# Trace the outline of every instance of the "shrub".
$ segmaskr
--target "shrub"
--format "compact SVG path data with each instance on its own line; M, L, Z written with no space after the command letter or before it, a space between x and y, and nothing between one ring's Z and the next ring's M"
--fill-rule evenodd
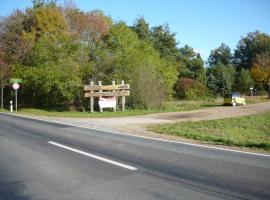
M128 104L130 107L143 108L160 107L162 104L166 95L166 90L164 84L162 80L152 66L143 66L136 69L136 70L132 75L131 91L131 95L128 99Z
M205 98L210 96L209 90L208 89L204 84L199 81L189 78L180 78L177 83L175 89L179 98L183 98L188 100L192 100L205 99Z

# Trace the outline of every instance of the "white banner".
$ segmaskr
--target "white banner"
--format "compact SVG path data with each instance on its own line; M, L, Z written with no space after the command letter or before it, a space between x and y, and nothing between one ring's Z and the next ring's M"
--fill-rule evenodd
M99 107L102 108L115 108L116 106L116 97L110 97L106 98L100 97L99 100Z

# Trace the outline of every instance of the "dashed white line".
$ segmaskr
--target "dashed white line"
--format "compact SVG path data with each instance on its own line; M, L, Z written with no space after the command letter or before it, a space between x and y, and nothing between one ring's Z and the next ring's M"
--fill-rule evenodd
M89 153L73 148L67 146L51 141L48 142L48 143L62 148L68 150L90 157L104 162L109 163L113 165L127 169L134 171L138 169L137 168L118 162L105 158Z

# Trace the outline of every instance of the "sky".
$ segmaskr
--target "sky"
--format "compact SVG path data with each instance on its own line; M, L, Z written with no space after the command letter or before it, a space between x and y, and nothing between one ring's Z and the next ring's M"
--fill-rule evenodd
M171 31L176 33L176 37L179 48L187 44L195 49L195 51L200 53L205 61L212 50L218 47L223 42L229 46L233 51L241 38L241 36L245 36L250 32L257 30L265 33L270 34L270 0L72 0L80 10L89 11L98 9L103 11L106 15L110 15L115 22L122 20L126 22L128 25L132 25L139 16L144 16L145 20L149 23L150 27L157 26L163 24L168 23ZM15 9L24 9L32 5L31 0L0 0L0 16L7 16ZM64 0L58 0L58 3L63 4Z

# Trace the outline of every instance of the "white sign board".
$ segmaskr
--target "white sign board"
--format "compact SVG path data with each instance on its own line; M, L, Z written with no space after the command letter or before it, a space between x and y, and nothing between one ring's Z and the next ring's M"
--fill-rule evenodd
M115 108L116 106L116 97L110 97L106 98L100 97L99 100L99 107L102 108Z
M14 83L13 82L12 87L14 90L18 90L20 88L20 84L16 83Z

